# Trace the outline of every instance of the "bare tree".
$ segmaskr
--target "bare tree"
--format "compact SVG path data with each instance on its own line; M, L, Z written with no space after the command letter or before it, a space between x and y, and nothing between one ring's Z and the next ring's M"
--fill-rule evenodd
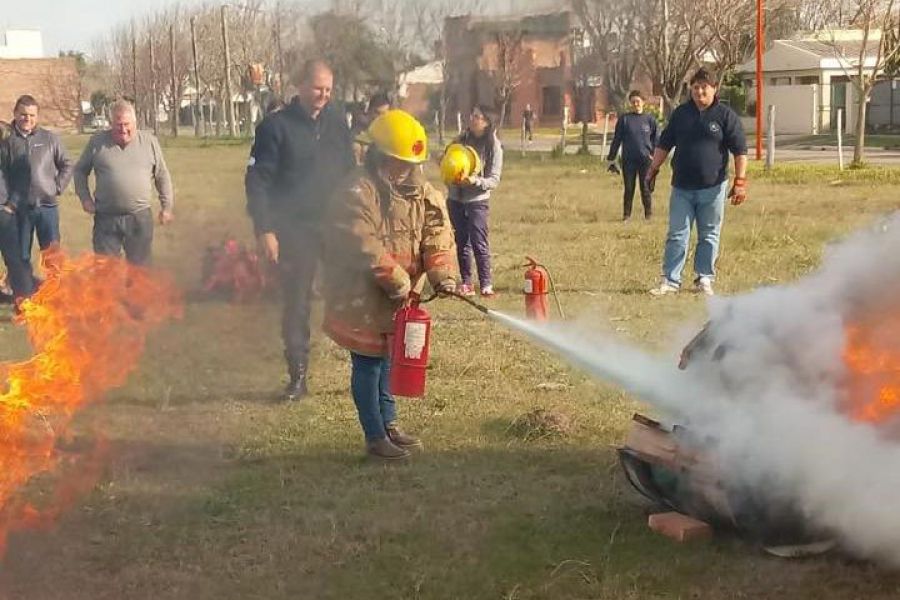
M817 31L832 28L842 28L848 26L856 13L854 0L793 0L791 3L797 16L797 23L798 29L808 31Z
M852 164L858 166L863 165L865 153L865 132L867 108L872 89L885 67L897 58L900 46L892 43L892 36L883 34L895 29L898 25L894 0L857 0L855 13L850 23L860 30L861 37L858 45L846 46L836 39L833 33L825 40L833 49L854 89L857 103L854 155ZM855 49L855 55L850 54Z
M710 47L713 37L703 23L701 6L694 0L655 0L641 5L642 17L646 32L642 61L654 84L654 92L663 97L669 111L676 106L682 94L685 80L691 71L700 65L704 55Z
M591 51L578 62L588 63L601 76L612 105L617 106L626 98L638 67L641 61L644 31L638 0L572 0L572 6L587 39L583 47Z
M496 102L500 110L498 122L499 127L505 126L507 112L514 93L521 83L520 67L523 56L523 44L524 34L519 28L494 32L489 43L485 45L485 69L490 73L494 88Z
M41 87L42 104L58 113L61 118L75 126L80 133L84 131L84 122L81 103L88 95L85 85L85 79L88 69L88 64L83 53L72 51L60 53L60 59L68 59L68 66L61 60L59 68L50 67L45 72Z
M484 0L435 0L431 2L415 2L413 10L420 47L425 48L431 46L434 50L435 59L441 63L442 81L438 94L437 119L439 144L443 147L445 140L445 126L450 95L458 83L454 81L452 71L449 67L449 52L445 29L445 24L448 18L455 16L481 13L484 8Z

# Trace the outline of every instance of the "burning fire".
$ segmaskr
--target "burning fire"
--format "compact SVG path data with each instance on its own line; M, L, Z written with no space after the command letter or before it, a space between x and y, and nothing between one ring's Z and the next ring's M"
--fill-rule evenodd
M57 252L44 259L49 276L37 293L22 305L22 315L17 319L25 325L34 353L28 361L0 365L0 420L0 553L10 529L34 526L52 520L65 504L93 486L100 474L97 461L92 465L80 465L78 472L67 473L56 485L50 505L39 510L22 498L22 490L38 476L63 470L73 462L72 455L65 450L68 427L75 414L88 403L99 400L105 392L122 385L141 357L147 333L166 320L181 315L181 300L173 283L160 273L130 266L120 259L87 255L71 260ZM103 448L94 447L95 456Z
M881 423L900 413L900 350L897 345L900 338L900 318L892 315L879 319L870 319L864 323L857 323L846 328L843 358L848 372L846 394L850 416L855 420L873 423Z

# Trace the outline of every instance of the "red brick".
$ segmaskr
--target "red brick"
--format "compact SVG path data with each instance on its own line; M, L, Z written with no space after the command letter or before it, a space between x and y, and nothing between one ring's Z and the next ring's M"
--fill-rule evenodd
M679 542L687 542L697 540L705 540L712 537L712 529L709 524L678 512L668 512L649 515L648 526L654 531Z

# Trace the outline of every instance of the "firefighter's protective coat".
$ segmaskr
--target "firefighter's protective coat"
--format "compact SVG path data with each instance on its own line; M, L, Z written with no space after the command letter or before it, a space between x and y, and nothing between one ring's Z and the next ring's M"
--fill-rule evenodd
M443 195L427 182L419 167L403 185L392 185L380 172L373 160L366 167L354 173L349 183L340 190L331 207L325 234L324 273L325 316L324 331L338 344L356 353L372 356L384 356L388 354L387 335L393 331L392 318L413 282L425 271L433 288L446 279L457 278L454 239Z

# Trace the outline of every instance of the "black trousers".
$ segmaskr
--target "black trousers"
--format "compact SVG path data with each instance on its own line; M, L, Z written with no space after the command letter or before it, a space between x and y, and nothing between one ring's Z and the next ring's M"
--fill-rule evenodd
M322 238L320 224L292 224L276 234L279 242L279 254L278 267L283 294L282 335L285 348L284 354L288 367L289 375L293 379L306 375L310 349L310 319L313 285L318 263L321 255Z
M120 256L124 248L126 259L129 263L136 265L146 265L150 263L154 227L152 211L148 208L138 212L127 214L117 214L95 213L92 240L95 254Z
M17 218L16 214L10 213L0 208L0 251L7 270L8 282L16 298L27 298L33 293L34 285L33 275L30 261L23 260Z
M623 160L622 171L624 183L623 206L623 217L628 218L631 216L636 184L635 180L637 180L640 190L645 217L650 217L652 213L652 196L646 180L646 175L651 163L649 159L641 161Z

